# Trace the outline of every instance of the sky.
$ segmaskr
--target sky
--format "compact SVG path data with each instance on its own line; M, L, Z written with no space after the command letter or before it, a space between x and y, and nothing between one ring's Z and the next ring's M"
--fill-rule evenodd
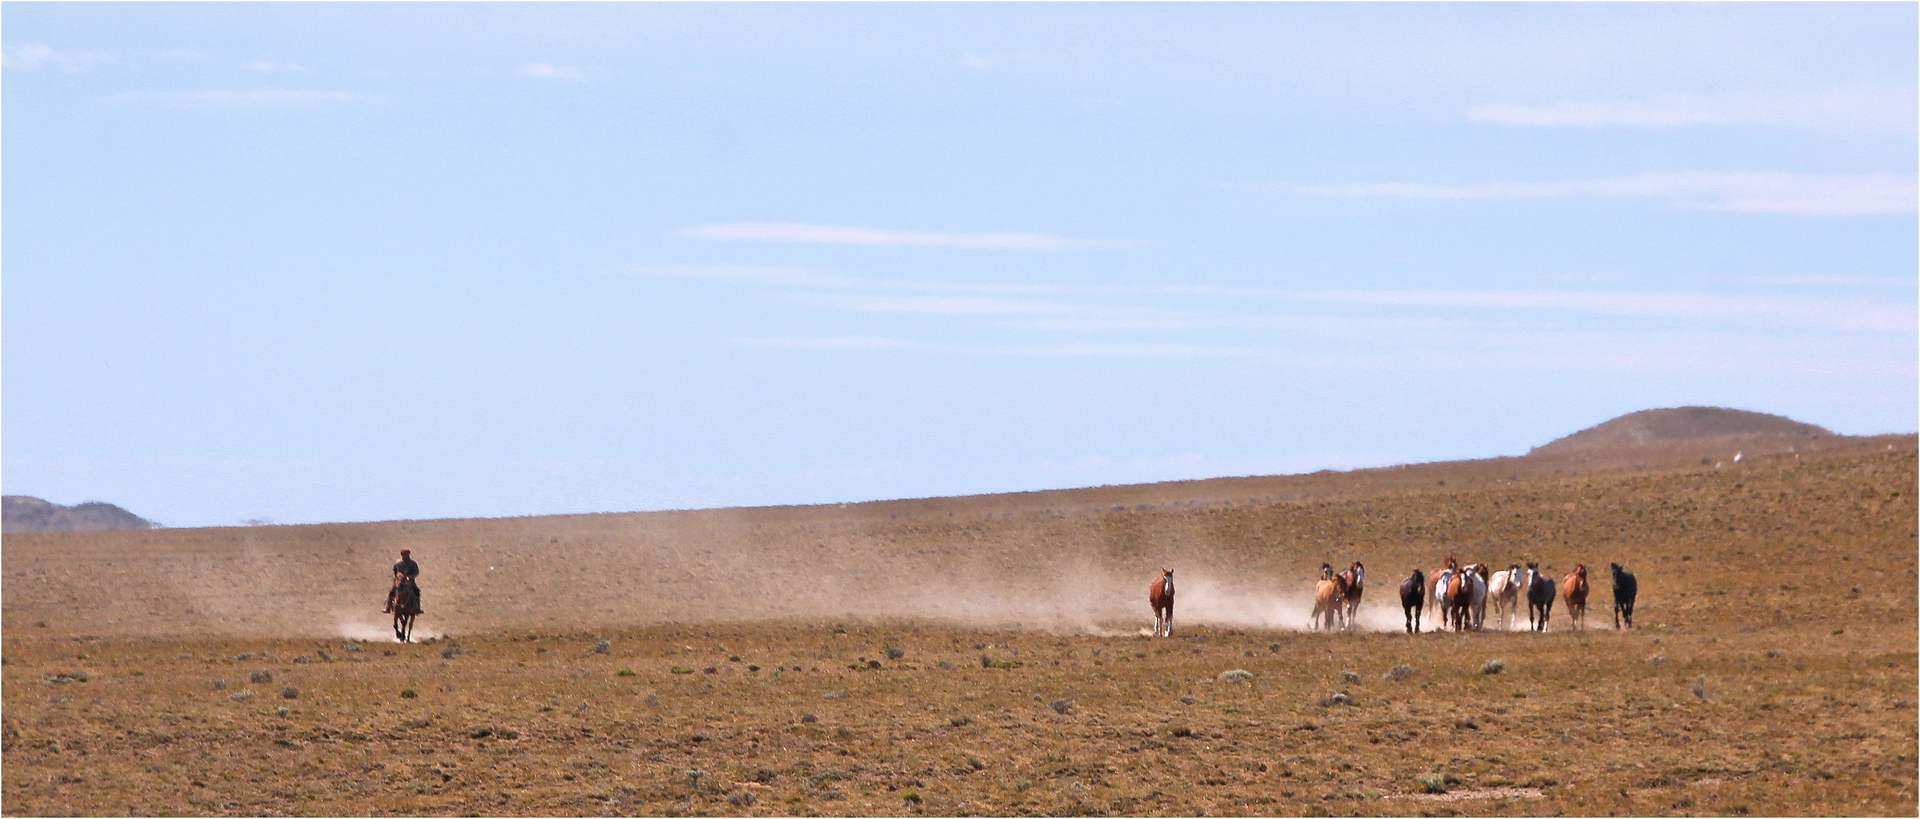
M0 23L0 485L60 503L105 500L170 526L470 517L859 501L1262 474L1510 455L1624 413L1665 406L1718 405L1785 415L1851 435L1913 431L1920 425L1919 15L1914 3L1494 4L614 4L5 3Z

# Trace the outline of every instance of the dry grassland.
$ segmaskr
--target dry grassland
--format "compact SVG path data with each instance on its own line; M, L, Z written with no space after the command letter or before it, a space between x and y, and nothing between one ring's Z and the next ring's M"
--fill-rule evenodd
M1484 461L1317 475L826 507L487 520L6 536L4 547L4 742L0 808L5 814L1295 815L1916 814L1917 740L1916 439L1913 435L1841 441L1702 465L1693 452ZM1584 561L1595 579L1589 632L1575 632L1557 604L1550 633L1403 634L1393 589L1410 566L1434 567L1447 555L1499 564L1536 559L1554 577ZM1314 568L1359 558L1371 568L1359 634L1303 633ZM385 566L402 545L422 559L432 643L401 646L380 638ZM1176 639L1146 639L1145 586L1164 564L1181 579ZM1612 631L1605 564L1623 562L1640 577L1639 630Z

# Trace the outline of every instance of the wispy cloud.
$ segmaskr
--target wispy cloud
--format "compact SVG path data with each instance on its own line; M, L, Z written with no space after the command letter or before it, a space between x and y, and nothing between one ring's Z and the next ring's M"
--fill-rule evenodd
M1297 185L1291 189L1304 194L1340 197L1375 197L1434 200L1486 200L1594 197L1660 199L1680 208L1753 213L1772 213L1811 216L1843 216L1910 213L1920 209L1920 185L1914 176L1884 173L1864 174L1808 174L1784 172L1653 172L1636 175L1547 182L1487 182L1460 184L1409 183L1405 182Z
M1915 129L1916 101L1912 92L1849 86L1803 91L1747 92L1717 95L1663 94L1642 99L1561 101L1548 104L1489 103L1470 107L1465 114L1471 122L1518 126L1590 128L1616 127L1654 129L1701 126L1766 126L1829 132L1884 131L1911 132Z
M521 76L542 79L553 79L575 81L583 80L586 76L581 69L569 66L563 66L542 62L526 64L519 72Z
M258 73L275 73L280 72L305 73L310 70L303 66L289 62L277 62L270 60L258 60L250 63L246 66L247 70Z
M1134 246L1135 242L1119 240L1076 239L1026 233L965 234L918 232L793 223L732 223L699 226L680 231L681 236L713 240L740 240L880 246L979 248L984 249L1056 251L1121 248Z
M78 73L96 64L113 62L113 58L105 53L57 50L45 44L28 44L7 52L0 52L0 66L10 69L37 69L45 67L55 67L66 73Z
M259 107L354 103L372 99L364 95L342 91L294 89L216 89L190 92L151 92L119 94L108 99L129 102L159 102L216 106Z
M1901 278L1839 274L1811 274L1801 275L1783 274L1752 277L1748 281L1755 284L1771 286L1829 287L1889 287L1913 288L1917 281L1911 277Z
M1002 317L1031 321L1023 326L1064 330L1130 329L1261 328L1330 332L1355 325L1368 331L1393 328L1429 331L1466 325L1468 311L1533 318L1568 314L1693 321L1744 322L1828 330L1909 331L1918 324L1910 306L1856 298L1672 291L1558 290L1308 289L1198 285L1076 285L976 283L856 277L791 266L729 265L634 265L628 270L645 275L726 281L793 291L788 300L847 312ZM1442 313L1440 318L1378 315L1355 324L1353 319L1269 312L1274 309L1317 306L1389 308ZM1821 274L1800 276L1778 275L1750 279L1757 284L1864 284L1904 280ZM1170 306L1170 298L1200 305L1228 303L1228 308ZM1146 305L1114 303L1115 299L1150 298Z

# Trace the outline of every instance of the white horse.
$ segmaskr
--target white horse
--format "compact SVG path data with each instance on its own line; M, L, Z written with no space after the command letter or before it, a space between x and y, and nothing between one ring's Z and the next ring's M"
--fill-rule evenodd
M1483 575L1484 567L1478 564L1471 564L1463 569L1463 581L1469 588L1469 603L1472 614L1472 629L1477 631L1481 629L1484 620L1488 588L1487 578Z
M1510 630L1517 605L1519 585L1522 576L1517 565L1510 565L1509 569L1493 573L1488 583L1488 596L1493 602L1496 620L1501 630Z
M1427 603L1427 608L1435 613L1438 623L1433 629L1443 630L1446 623L1445 606L1446 594L1456 569L1450 567L1433 572L1429 576L1433 581Z

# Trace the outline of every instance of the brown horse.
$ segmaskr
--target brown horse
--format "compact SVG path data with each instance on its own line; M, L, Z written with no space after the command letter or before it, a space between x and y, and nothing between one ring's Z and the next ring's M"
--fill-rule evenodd
M1587 606L1589 590L1586 567L1582 564L1576 564L1575 570L1564 579L1562 589L1563 596L1566 601L1570 617L1576 630L1584 630L1584 617Z
M1443 618L1445 622L1451 623L1454 631L1466 630L1472 625L1474 579L1478 576L1472 573L1472 566L1455 572L1448 580L1445 596L1443 600Z
M1354 561L1349 569L1340 574L1345 579L1343 620L1347 629L1352 630L1356 612L1364 591L1364 565L1359 561Z
M394 631L397 640L404 643L409 641L415 617L421 612L420 601L420 591L413 578L403 576L396 594L392 611Z
M1323 631L1334 629L1340 621L1346 588L1344 576L1335 574L1329 564L1322 563L1321 577L1316 586L1314 607L1310 621L1313 627Z
M1171 636L1175 590L1173 578L1173 570L1163 568L1163 574L1149 585L1149 601L1155 615L1154 636Z

